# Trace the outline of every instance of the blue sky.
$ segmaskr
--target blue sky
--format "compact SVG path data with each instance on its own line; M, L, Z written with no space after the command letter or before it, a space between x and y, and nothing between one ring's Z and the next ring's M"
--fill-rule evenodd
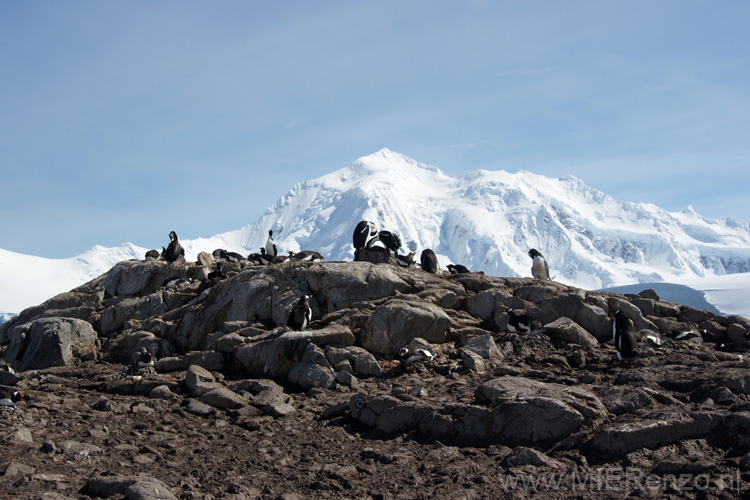
M643 0L615 1L387 1L78 1L54 2L32 0L0 2L0 249L49 257L72 257L97 244L114 246L127 241L159 249L173 229L183 238L205 237L249 225L295 184L347 166L356 159L386 147L456 176L474 168L530 171L552 177L572 174L621 201L650 202L674 212L689 206L710 218L731 217L749 224L748 181L750 174L750 3L744 1Z

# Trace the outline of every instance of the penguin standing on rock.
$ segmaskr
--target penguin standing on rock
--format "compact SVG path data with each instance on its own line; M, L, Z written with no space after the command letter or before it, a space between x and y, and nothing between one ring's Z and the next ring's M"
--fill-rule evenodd
M423 270L433 274L437 274L439 268L438 261L436 255L432 249L426 249L421 252L420 258L420 263Z
M535 279L546 280L550 280L549 267L546 260L542 254L536 249L532 248L527 254L532 258L532 275Z
M264 248L265 250L265 254L269 255L272 258L278 255L277 249L275 243L273 239L273 231L269 229L269 235Z
M180 257L184 257L185 252L183 248L180 244L177 236L175 231L171 231L169 234L170 242L166 249L164 249L163 254L166 261L170 263L177 261Z
M353 245L356 252L365 248L368 244L377 234L377 226L372 222L363 220L359 222L355 228L353 235Z
M541 334L544 329L540 321L537 320L526 314L516 314L516 312L513 308L509 308L507 312L510 316L507 325L507 329L511 332L529 335Z
M631 361L640 355L637 347L637 339L634 325L631 319L626 316L621 310L609 314L613 318L612 323L613 337L618 359L620 361Z
M296 331L304 331L308 326L312 318L312 310L309 302L310 296L305 294L301 297L299 301L292 310L286 325Z

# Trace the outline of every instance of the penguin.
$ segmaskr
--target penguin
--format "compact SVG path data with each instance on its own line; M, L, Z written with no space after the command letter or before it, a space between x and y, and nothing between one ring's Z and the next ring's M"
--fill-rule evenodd
M312 310L309 304L310 296L305 294L301 297L299 301L292 310L287 322L287 326L291 327L294 331L304 331L308 326L312 318Z
M170 243L164 251L164 257L166 261L171 263L177 261L180 257L184 257L185 252L180 244L177 236L174 230L169 233Z
M145 255L145 260L147 261L158 260L158 259L160 255L158 251L153 249L148 251Z
M699 343L703 343L707 338L711 341L707 330L699 331L692 329L686 329L682 328L673 330L668 336L671 340L676 341L689 341Z
M638 357L640 353L637 348L637 341L635 329L633 322L621 310L609 314L613 318L612 325L613 337L618 359L621 361L630 361Z
M421 266L424 271L434 274L437 274L439 267L437 258L433 250L429 249L426 249L422 251L420 258Z
M144 346L145 347L141 347L140 351L136 359L136 365L137 369L152 368L155 366L155 361L152 354L148 348Z
M397 262L399 266L404 267L411 267L415 265L415 261L414 259L415 253L413 251L406 255L396 255Z
M526 314L516 314L516 312L513 308L509 308L507 312L510 316L507 325L507 330L511 332L522 334L531 335L542 333L544 329L540 321L537 320Z
M359 222L355 228L353 235L353 245L356 252L370 245L368 243L377 235L377 226L372 222L363 220Z
M638 346L644 346L648 345L655 346L660 346L662 342L662 338L660 334L654 330L648 329L644 329L636 332L636 338Z
M459 264L460 265L449 264L447 267L450 273L453 274L460 274L471 273L471 272L468 268L464 266Z
M17 402L23 399L22 393L21 392L8 387L4 387L0 387L0 406L16 407L15 406Z
M215 270L210 272L207 277L210 280L218 280L226 278L226 275L223 270L223 263L221 262L217 262Z
M743 340L731 342L731 341L721 343L717 345L716 349L725 352L732 352L736 353L741 352L746 352L750 351L750 342Z
M191 279L187 279L180 277L171 277L164 281L161 285L161 287L169 288L181 286L186 284L190 284L192 281Z
M269 235L264 248L266 253L272 257L276 257L278 254L277 249L275 243L273 239L273 231L269 229Z
M228 262L232 263L236 263L245 260L243 256L238 253L234 252L229 252L223 249L219 252L219 258Z
M394 233L390 231L383 230L378 232L376 236L369 241L366 246L369 248L376 242L381 242L385 247L386 252L390 253L392 250L396 255L398 250L401 246L401 242L399 237Z
M546 280L550 280L549 267L543 255L536 249L532 248L527 254L532 258L532 275L535 279Z
M432 361L435 355L428 350L423 348L417 348L412 351L407 347L402 347L399 353L399 357L407 364L413 363L419 361Z
M317 262L326 258L319 253L312 251L303 251L295 253L289 255L292 260L303 261Z

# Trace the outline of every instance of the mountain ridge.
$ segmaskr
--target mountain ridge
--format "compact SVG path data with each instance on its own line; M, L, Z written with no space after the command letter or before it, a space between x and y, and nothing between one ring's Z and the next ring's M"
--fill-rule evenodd
M546 256L556 280L583 288L598 289L640 282L668 281L750 271L750 226L730 219L708 220L689 207L673 214L653 204L620 202L569 174L556 179L525 171L513 172L474 169L454 178L433 167L384 148L331 173L295 184L255 221L239 229L204 238L181 240L188 260L194 260L199 252L223 248L245 254L259 251L271 229L280 251L317 250L329 260L352 260L351 232L359 220L372 220L381 229L389 229L401 237L403 253L433 248L443 269L448 263L459 263L494 276L529 276L530 261L525 252L536 247ZM142 259L148 249L129 243L108 250L97 246L72 259L40 259L32 265L49 273L43 282L57 284L56 294L97 276L122 259ZM30 268L29 257L0 250L0 274L5 285L0 286L0 310L13 310L7 304L25 278L12 270L21 259Z

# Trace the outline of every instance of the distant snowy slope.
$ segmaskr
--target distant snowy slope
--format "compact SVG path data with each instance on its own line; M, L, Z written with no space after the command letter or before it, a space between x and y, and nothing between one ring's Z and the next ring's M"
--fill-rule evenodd
M555 280L590 290L628 284L662 282L681 283L695 278L750 272L750 226L733 221L705 219L690 208L673 214L654 205L620 202L570 176L554 179L523 171L515 173L475 170L454 179L435 168L384 148L328 175L297 184L251 225L211 237L181 241L189 261L195 260L198 252L223 248L243 254L256 253L265 242L271 229L279 251L318 250L328 261L353 259L352 233L359 220L369 220L401 237L403 253L433 248L443 269L450 263L459 263L494 276L530 276L531 261L526 252L533 247L545 254ZM121 254L97 247L77 258L54 261L0 252L0 310L15 312L89 280L124 258L143 258L146 249L125 245ZM25 258L34 259L33 263L20 264ZM10 269L21 268L16 275Z
M334 261L352 259L351 233L358 220L366 219L400 235L405 251L432 248L438 255L441 266L456 262L495 276L529 276L530 260L526 253L532 246L544 253L557 280L590 289L630 283L660 281L750 271L750 227L730 220L714 221L702 217L690 209L672 214L654 205L619 202L572 176L552 179L526 172L511 173L476 170L454 179L434 168L385 149L330 174L297 185L254 224L219 236L246 251L255 251L264 243L268 230L273 228L277 244L284 250L316 249Z
M0 311L18 313L27 307L41 303L57 294L68 291L104 273L119 261L136 258L143 259L147 250L128 243L119 247L111 248L96 246L76 257L65 259L48 259L15 253L0 249Z

